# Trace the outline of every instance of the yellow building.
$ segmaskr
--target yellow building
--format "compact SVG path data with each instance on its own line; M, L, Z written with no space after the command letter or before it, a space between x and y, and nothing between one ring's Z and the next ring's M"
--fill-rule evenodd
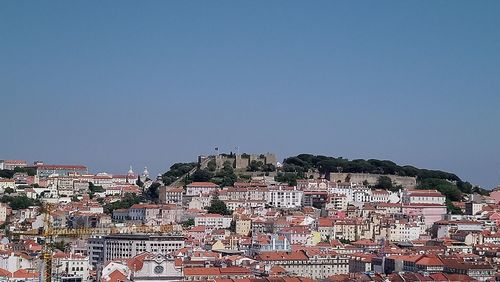
M251 228L251 219L247 217L241 217L243 218L236 219L236 230L235 230L238 235L247 236L250 234Z

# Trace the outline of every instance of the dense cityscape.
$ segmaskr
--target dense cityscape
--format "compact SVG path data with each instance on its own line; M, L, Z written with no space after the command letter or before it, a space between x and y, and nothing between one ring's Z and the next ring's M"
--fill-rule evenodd
M3 224L0 246L0 281L211 281L495 281L498 277L500 245L500 188L489 191L462 181L458 176L450 173L397 165L391 161L346 159L303 154L278 162L275 153L255 154L223 153L217 152L213 155L199 156L197 162L175 164L166 172L156 176L150 175L147 168L137 173L131 167L122 174L94 173L86 165L48 164L41 161L7 160L0 161L0 220Z
M42 1L0 0L0 282L358 282L500 282L500 0L409 1L391 0L363 1L321 0L215 0L208 1L172 0L46 0Z

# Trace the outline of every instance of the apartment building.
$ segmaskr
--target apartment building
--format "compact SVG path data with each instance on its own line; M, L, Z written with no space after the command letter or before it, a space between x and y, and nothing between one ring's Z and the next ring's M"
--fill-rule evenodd
M204 214L195 217L195 226L203 226L208 230L220 229L225 228L229 228L231 224L232 218L233 217L228 216L224 216L217 214Z
M268 197L268 204L274 207L283 208L296 208L301 207L303 194L303 191L298 190L296 187L280 186L276 186L278 187L273 187L269 188Z
M145 252L165 254L171 253L183 248L185 243L185 239L183 236L167 235L126 234L117 234L115 235L109 235L98 238L89 239L89 255L91 258L91 263L101 263L115 259L126 258L131 258L137 255Z
M349 261L347 257L340 255L335 252L319 251L302 251L278 252L263 252L256 256L256 260L263 263L269 267L275 266L279 266L286 270L289 274L316 279L324 279L330 276L338 274L344 274L349 272Z
M172 187L163 186L159 187L159 200L161 203L174 204L182 204L183 196L184 189L181 187Z
M194 182L192 183L187 185L186 190L186 196L198 196L204 194L210 194L218 190L219 186L213 183L209 182Z

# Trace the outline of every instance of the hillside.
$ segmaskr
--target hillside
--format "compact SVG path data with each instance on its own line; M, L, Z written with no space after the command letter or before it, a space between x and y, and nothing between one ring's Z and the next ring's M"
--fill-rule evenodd
M368 159L368 160L361 159L349 160L345 158L339 157L338 158L307 154L302 154L295 156L284 159L282 170L283 172L279 177L289 180L303 178L309 172L318 172L325 175L331 172L358 173L367 173L387 175L409 176L417 178L417 189L436 189L445 195L448 202L461 200L464 194L478 193L484 195L488 195L489 191L480 188L462 180L456 174L438 170L423 169L408 165L401 166L391 161L387 160ZM375 187L390 190L399 188L393 186L390 180L386 177L380 177L379 182Z
M423 169L408 165L399 165L389 160L359 159L350 160L342 157L331 157L308 154L299 154L299 155L286 158L283 162L283 166L276 171L274 167L270 168L260 165L248 167L247 172L259 171L266 175L272 172L277 172L276 180L294 185L296 184L296 180L306 178L310 173L317 172L323 175L327 175L331 172L358 173L369 173L374 174L408 176L417 178L417 189L436 189L445 195L449 202L462 200L464 194L479 193L487 196L489 192L461 179L456 174L439 170ZM163 181L166 186L178 180L185 184L195 181L210 181L223 186L230 186L236 181L244 181L249 179L249 175L244 172L235 172L230 163L225 164L223 169L217 171L210 163L206 169L198 169L193 173L187 173L197 167L196 163L176 163L169 170L163 174ZM398 190L400 187L394 185L388 177L381 176L374 188L393 190Z

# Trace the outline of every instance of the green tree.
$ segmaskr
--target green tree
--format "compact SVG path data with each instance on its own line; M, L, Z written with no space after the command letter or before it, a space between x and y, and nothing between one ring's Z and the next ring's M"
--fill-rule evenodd
M296 173L292 173L289 172L285 173L279 173L275 176L275 180L282 183L286 183L291 186L296 186L297 184L298 175Z
M360 173L393 174L397 175L417 177L420 179L435 178L453 181L460 181L460 178L454 174L446 172L435 170L419 169L412 166L400 166L389 160L384 160L370 159L368 160L358 159L350 161L350 160L340 157L315 156L310 154L301 154L294 157L290 157L284 160L282 170L286 172L306 172L311 169L314 169L323 174L327 174L331 172Z
M15 192L16 191L12 188L9 187L5 188L4 193L7 194L11 194Z
M142 188L143 188L144 184L141 180L140 176L139 175L136 181L136 185Z
M272 172L276 171L276 167L272 164L266 164L262 166L262 171L267 172Z
M13 173L26 173L30 176L35 176L36 174L36 168L32 167L15 167L13 171L15 172Z
M146 198L150 200L150 201L157 202L159 198L159 187L162 185L158 182L153 182L148 188L146 192Z
M233 186L235 181L237 181L237 177L235 173L231 163L228 161L226 161L223 166L223 167L215 176L212 180L216 183L223 187L229 186Z
M207 169L197 169L191 176L191 180L194 182L207 182L212 178L214 177L214 174L210 171Z
M0 198L0 202L9 204L10 207L14 210L25 209L31 206L41 205L40 204L40 203L24 195L20 196L15 196L5 195Z
M89 193L90 198L94 198L94 197L96 193L100 193L105 192L105 189L101 186L97 186L92 183L92 182L89 182Z
M230 230L232 232L236 232L236 221L233 219L230 224L230 227L227 229Z
M446 200L447 211L452 214L463 215L463 213L461 209L455 206L454 206L452 202L448 200Z
M186 228L190 227L195 225L195 222L193 218L190 218L188 219L182 223L182 226Z
M12 170L2 169L4 170L0 170L0 178L6 178L10 179L13 178L14 174L14 171Z
M248 170L253 172L260 171L262 170L262 166L264 165L262 161L252 160L249 165L247 169Z
M442 179L432 178L427 179L423 179L419 181L417 188L425 190L428 189L435 189L442 193L448 200L453 201L460 201L462 198L462 193L458 187L452 182Z
M53 248L57 249L63 252L65 252L69 250L71 245L70 245L69 241L68 243L63 240L59 241L57 241L52 244L53 246Z
M227 207L224 201L220 200L217 195L214 195L211 201L211 203L209 207L207 208L207 212L213 214L227 215L231 215L232 213Z
M338 240L343 244L351 244L351 241L347 239L342 238Z
M130 193L126 193L122 200L121 200L107 204L104 207L104 212L107 214L112 214L114 210L119 209L127 209L134 205L134 204L138 204L142 202L144 199L134 194Z
M163 181L165 185L169 185L175 181L182 176L186 174L190 171L197 166L197 163L176 163L170 167L169 171L165 172L162 176L162 181Z
M469 182L457 181L456 184L457 187L461 192L469 194L473 193L473 186Z
M207 164L207 168L210 172L214 172L216 169L216 161L213 159L211 159Z
M387 176L380 176L377 181L377 182L374 187L379 189L392 190L393 188L393 184L391 178L390 178Z
M472 189L472 193L477 193L484 196L489 196L491 192L492 191L481 188L477 186L474 186Z

